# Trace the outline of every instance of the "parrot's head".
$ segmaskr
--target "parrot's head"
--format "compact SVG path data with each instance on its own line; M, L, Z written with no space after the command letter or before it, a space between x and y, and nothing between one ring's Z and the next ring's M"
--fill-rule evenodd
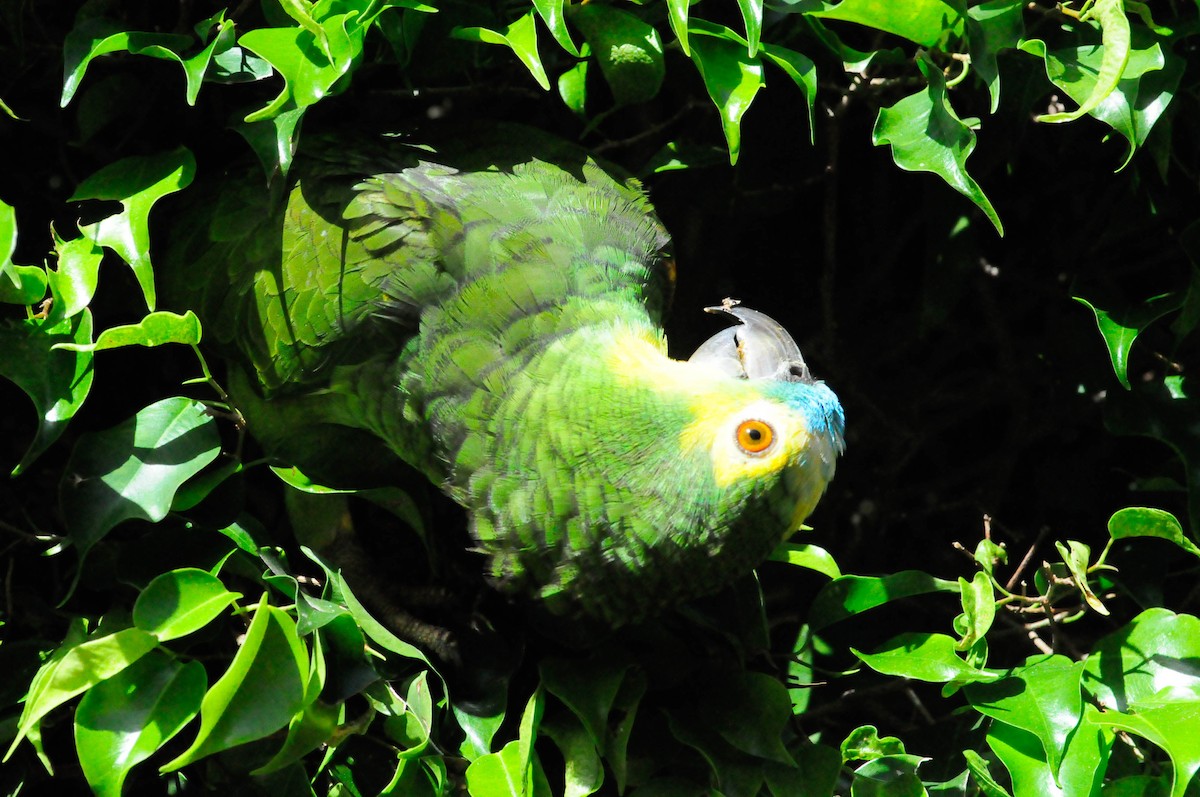
M812 377L795 341L782 326L766 315L726 300L721 306L706 308L708 312L728 314L741 323L721 331L699 347L686 364L705 373L713 388L701 391L693 417L680 443L693 458L707 459L713 480L728 511L757 512L765 503L772 518L748 518L748 523L777 522L784 536L796 530L814 507L834 473L835 458L844 448L844 413L834 391ZM757 506L747 509L741 508L750 500Z

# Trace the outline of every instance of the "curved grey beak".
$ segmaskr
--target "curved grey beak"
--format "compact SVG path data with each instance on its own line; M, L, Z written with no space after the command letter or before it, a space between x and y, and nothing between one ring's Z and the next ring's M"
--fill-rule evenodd
M781 325L765 314L738 306L736 300L727 299L719 306L705 308L705 312L729 314L739 321L740 325L723 330L704 342L687 361L705 365L719 372L736 378L755 379L771 379L809 383L814 381L795 341Z

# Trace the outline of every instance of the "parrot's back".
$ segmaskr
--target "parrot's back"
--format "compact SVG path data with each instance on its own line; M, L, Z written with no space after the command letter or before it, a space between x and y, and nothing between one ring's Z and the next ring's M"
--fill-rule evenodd
M659 322L673 276L668 237L636 182L562 141L521 128L487 127L445 136L436 148L396 138L354 145L320 144L298 158L289 185L271 203L256 180L230 185L191 224L191 235L174 249L167 294L200 314L207 336L241 364L234 391L253 431L276 456L317 474L349 447L358 462L374 462L367 449L381 449L416 467L467 509L475 542L489 557L488 573L498 585L619 623L694 594L708 592L759 562L812 508L829 478L841 443L841 408L821 382L752 378L707 364L668 360ZM743 405L765 427L767 447L726 452L726 440L743 441L737 413Z

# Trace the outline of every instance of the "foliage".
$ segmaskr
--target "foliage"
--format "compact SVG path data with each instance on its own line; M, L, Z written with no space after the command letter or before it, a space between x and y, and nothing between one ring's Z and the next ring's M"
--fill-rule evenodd
M511 3L342 0L140 4L90 0L73 10L10 3L0 10L0 390L5 461L13 474L1 502L4 597L0 643L5 793L76 781L105 796L129 792L542 795L1187 795L1199 789L1200 621L1194 614L1200 514L1200 419L1195 376L1200 299L1197 175L1197 8L1190 3L1090 0L1080 7L1019 0L783 0ZM577 139L642 174L676 240L681 273L673 340L699 339L688 312L734 292L809 337L804 350L848 406L850 455L809 529L726 594L619 633L547 627L535 610L486 597L462 633L461 659L439 659L374 616L369 596L293 536L285 507L315 496L310 512L351 510L378 528L404 579L434 581L445 558L455 516L431 492L386 490L351 499L258 459L208 362L197 317L156 307L155 259L172 228L185 227L192 178L260 165L271 182L286 174L301 137L340 129L404 129L421 120L482 116L523 120Z

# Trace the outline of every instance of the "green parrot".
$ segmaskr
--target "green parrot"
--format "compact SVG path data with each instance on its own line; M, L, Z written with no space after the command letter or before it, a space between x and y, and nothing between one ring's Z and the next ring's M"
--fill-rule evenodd
M668 237L638 183L575 146L525 128L486 125L430 141L396 136L356 144L322 141L302 152L270 202L261 177L225 181L217 196L184 220L185 235L171 250L166 292L172 303L198 312L207 335L234 363L229 388L252 433L273 456L311 474L358 471L350 480L379 476L388 457L416 468L466 510L473 542L486 557L486 577L503 592L539 597L555 614L588 615L616 627L718 589L754 568L811 513L832 476L843 443L844 413L833 391L811 376L793 339L772 319L729 301L713 309L740 322L708 340L687 362L670 359L660 323L674 277Z

